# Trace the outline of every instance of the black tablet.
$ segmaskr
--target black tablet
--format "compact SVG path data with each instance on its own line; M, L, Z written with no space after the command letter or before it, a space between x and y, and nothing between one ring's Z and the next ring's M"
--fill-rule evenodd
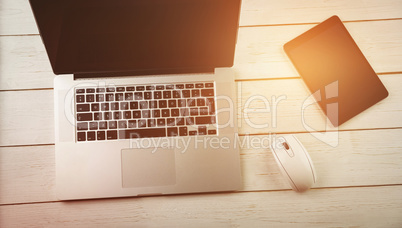
M313 93L318 103L333 125L337 126L341 124L388 96L388 92L341 21L337 16L333 16L294 39L284 45L285 51L308 87L311 93Z

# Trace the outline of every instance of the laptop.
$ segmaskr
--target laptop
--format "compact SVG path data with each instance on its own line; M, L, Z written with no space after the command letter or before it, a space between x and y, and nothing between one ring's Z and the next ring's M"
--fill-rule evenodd
M239 190L242 184L236 123L235 88L233 72L230 68L233 64L241 0L131 0L104 1L100 0L29 0L54 73L58 75L54 79L56 173L56 193L59 200L158 195Z

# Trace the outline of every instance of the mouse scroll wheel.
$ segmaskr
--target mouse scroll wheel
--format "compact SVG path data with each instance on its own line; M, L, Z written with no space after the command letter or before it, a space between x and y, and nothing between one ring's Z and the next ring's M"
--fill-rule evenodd
M289 150L290 147L289 146L285 141L284 143L282 143L285 149L288 150Z

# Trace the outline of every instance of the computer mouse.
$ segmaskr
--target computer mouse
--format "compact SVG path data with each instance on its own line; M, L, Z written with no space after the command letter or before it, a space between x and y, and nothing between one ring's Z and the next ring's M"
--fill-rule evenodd
M280 169L283 175L288 181L293 189L297 192L303 192L307 190L315 183L317 178L314 166L310 157L306 149L294 135L283 136L275 137L271 145L271 150Z

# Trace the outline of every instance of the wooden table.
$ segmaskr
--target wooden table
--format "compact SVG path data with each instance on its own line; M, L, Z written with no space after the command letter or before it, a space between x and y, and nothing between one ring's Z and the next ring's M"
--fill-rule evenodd
M313 189L301 194L293 192L282 177L270 151L265 148L243 148L241 152L242 170L244 186L240 192L112 199L59 202L55 196L54 127L53 118L53 75L27 0L0 0L0 222L0 227L91 227L100 226L123 227L266 227L270 225L277 227L402 227L402 9L402 0L336 0L331 1L297 0L270 1L266 0L243 0L240 27L234 67L237 77L240 130L243 139L266 138L273 134L285 134L294 133L307 148L315 164L319 179ZM283 44L322 21L336 14L343 20L346 26L390 93L387 98L340 127L338 133L338 145L334 147L319 140L307 131L301 122L301 104L310 94L282 49ZM324 116L317 106L313 104L306 112L306 122L317 131L334 130L326 125ZM244 106L252 95L262 95L271 105L275 97L286 96L278 105L276 112L264 112L265 104L263 100L253 100L247 110ZM257 129L248 126L247 122L269 124L263 128Z

